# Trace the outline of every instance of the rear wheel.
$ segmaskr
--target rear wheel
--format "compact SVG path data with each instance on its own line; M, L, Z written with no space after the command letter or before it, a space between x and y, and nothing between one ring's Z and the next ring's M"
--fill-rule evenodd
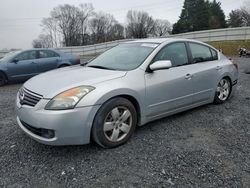
M137 113L134 106L131 102L124 98L115 98L110 100L103 104L103 105L97 113L93 124L92 133L92 137L96 143L102 147L106 148L110 148L118 146L127 142L132 135L135 129L137 122Z
M0 86L3 86L5 83L6 85L7 79L4 73L2 72L0 72Z
M216 93L215 96L214 102L218 104L224 103L229 97L231 92L231 82L226 78L222 78L217 87Z

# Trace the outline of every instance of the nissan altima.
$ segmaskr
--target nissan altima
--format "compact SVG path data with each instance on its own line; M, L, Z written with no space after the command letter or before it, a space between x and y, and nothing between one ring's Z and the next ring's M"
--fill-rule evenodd
M132 135L137 126L143 125L151 121L209 103L222 104L231 97L236 89L238 78L237 64L227 58L213 47L199 41L169 38L162 38L158 39L145 39L121 44L105 52L91 61L86 65L69 67L47 72L34 77L26 82L18 92L16 100L17 122L21 129L32 138L41 143L52 145L64 145L87 144L92 140L102 147L107 148L115 147L125 143Z

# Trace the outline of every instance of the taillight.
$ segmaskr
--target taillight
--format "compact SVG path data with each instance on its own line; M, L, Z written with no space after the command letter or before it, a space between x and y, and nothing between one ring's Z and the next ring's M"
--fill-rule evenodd
M237 70L238 68L238 64L231 58L229 58L229 59L235 67Z
M80 64L81 63L79 55L77 59L77 64Z

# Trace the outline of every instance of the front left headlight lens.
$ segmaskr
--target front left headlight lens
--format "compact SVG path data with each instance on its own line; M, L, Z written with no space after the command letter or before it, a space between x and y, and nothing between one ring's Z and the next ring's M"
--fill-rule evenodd
M56 96L46 105L45 109L48 110L60 110L73 109L82 98L90 92L96 88L89 86L81 86L79 87L73 88L63 92Z

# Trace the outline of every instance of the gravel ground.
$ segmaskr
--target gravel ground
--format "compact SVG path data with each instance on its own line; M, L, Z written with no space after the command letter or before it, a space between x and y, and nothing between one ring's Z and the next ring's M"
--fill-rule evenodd
M0 187L100 187L250 187L250 74L245 74L246 71L250 73L250 59L242 58L234 58L239 62L240 72L240 79L236 95L223 105L208 105L153 122L137 129L131 140L123 146L109 150L101 149L93 144L82 146L55 147L42 145L29 138L18 128L15 120L14 105L15 96L21 84L8 85L0 88L0 181Z

